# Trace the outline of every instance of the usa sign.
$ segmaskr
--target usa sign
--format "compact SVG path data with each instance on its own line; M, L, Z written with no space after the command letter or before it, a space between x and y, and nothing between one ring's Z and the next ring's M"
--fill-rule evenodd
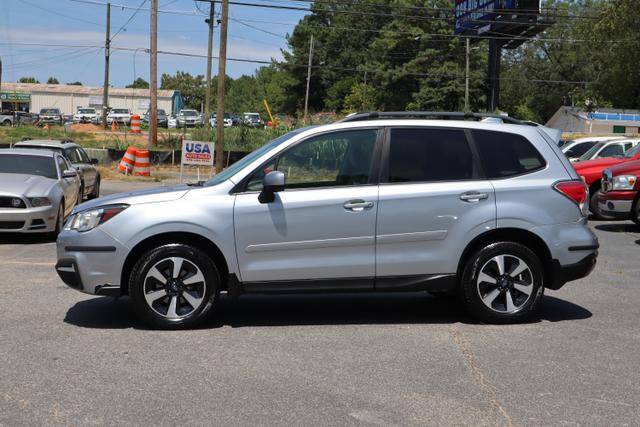
M182 148L181 163L183 165L213 166L213 156L214 148L213 143L209 142L197 141L183 140Z

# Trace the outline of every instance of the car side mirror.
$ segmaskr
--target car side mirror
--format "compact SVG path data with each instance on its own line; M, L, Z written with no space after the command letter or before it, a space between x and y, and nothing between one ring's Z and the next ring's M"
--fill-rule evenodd
M283 172L279 171L271 171L264 176L263 183L263 189L258 198L261 203L272 203L275 199L275 193L277 192L284 191L285 185L285 177Z
M99 160L95 158L91 158L90 161L91 164L93 165L97 165L99 162Z
M69 178L73 178L77 177L77 173L75 170L67 169L69 170L64 170L62 174L62 177L66 179Z

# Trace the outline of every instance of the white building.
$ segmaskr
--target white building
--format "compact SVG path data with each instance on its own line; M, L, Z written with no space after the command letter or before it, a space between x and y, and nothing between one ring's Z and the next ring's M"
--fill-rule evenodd
M640 125L640 110L605 109L605 108L589 113L577 108L562 106L547 122L546 126L561 130L565 133L594 134L638 134Z
M103 87L94 87L58 84L39 84L2 82L0 94L1 110L18 110L38 113L43 108L59 108L63 114L75 114L77 107L93 107L102 110L103 92ZM113 88L109 88L109 108L129 108L133 114L143 115L149 109L150 89ZM182 105L182 99L179 91L171 90L158 90L158 108L163 109L168 114L180 109Z

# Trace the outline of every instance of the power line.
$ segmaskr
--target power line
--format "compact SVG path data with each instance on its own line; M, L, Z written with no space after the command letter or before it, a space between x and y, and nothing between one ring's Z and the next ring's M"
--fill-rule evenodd
M49 9L32 3L26 0L20 0L20 1L33 7L44 11L51 14L63 17L68 19L73 20L80 22L86 23L97 26L102 26L99 23L72 16L61 13L55 10Z
M111 36L110 40L112 40L129 24L147 1L148 0L142 0L142 1L138 7L132 14L126 22L115 32L113 36Z

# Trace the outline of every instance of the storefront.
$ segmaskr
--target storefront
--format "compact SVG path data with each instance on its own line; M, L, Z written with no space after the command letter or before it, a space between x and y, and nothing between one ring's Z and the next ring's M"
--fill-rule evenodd
M30 112L31 95L28 93L13 91L2 91L0 94L0 99L1 105L0 110L4 112L7 111L17 111Z

